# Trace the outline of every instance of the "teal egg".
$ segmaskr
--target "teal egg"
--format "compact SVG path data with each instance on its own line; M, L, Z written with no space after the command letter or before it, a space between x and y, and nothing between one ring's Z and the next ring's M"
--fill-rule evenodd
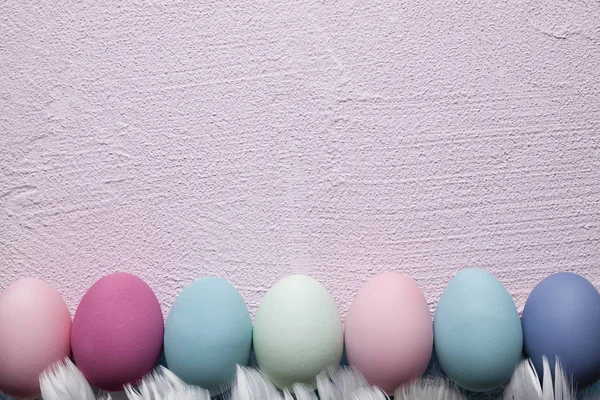
M220 394L229 388L234 379L237 365L247 365L250 357L252 341L252 322L245 302L236 289L225 280L215 277L205 277L195 281L183 290L174 303L169 313L165 327L164 344L165 357L168 368L186 383L202 387L210 391L212 395Z
M490 391L507 383L521 358L523 343L523 337L519 315L511 296L500 282L491 274L481 269L472 268L461 271L450 281L439 300L434 317L434 347L439 364L447 376L457 384L465 389L477 392Z

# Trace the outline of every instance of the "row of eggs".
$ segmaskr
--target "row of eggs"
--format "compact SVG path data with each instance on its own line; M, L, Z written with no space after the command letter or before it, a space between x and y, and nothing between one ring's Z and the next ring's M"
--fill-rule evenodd
M588 280L576 274L560 273L549 276L538 284L528 298L521 320L509 293L493 275L481 269L467 269L458 273L449 283L438 302L433 321L424 295L414 280L400 273L388 272L373 277L358 292L350 307L344 327L333 298L321 283L306 275L293 275L280 280L265 295L255 315L254 326L243 298L231 284L217 277L204 277L193 282L181 292L170 310L165 325L158 300L149 286L135 275L117 273L101 278L84 294L72 321L68 308L58 292L41 280L29 278L13 283L0 296L0 391L17 398L32 399L39 395L38 375L55 361L71 356L90 383L109 392L119 390L127 383L134 383L154 368L163 349L168 368L185 381L209 389L213 395L227 390L238 365L247 365L253 348L259 368L278 388L285 388L296 382L314 384L316 375L327 367L339 364L345 350L348 363L358 369L370 383L390 393L397 387L415 380L425 373L434 351L439 364L450 379L463 388L474 391L489 391L508 381L523 353L532 358L540 373L542 356L558 357L567 371L582 388L600 379L600 294Z

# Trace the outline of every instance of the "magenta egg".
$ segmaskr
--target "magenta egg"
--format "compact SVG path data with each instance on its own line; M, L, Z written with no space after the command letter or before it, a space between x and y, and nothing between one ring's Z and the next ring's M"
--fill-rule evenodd
M396 388L414 381L424 374L431 358L433 346L433 328L431 316L425 297L414 280L400 273L387 272L374 277L361 287L354 299L348 312L345 328L345 344L348 363L359 370L370 384L379 387L391 396Z
M96 387L109 391L120 391L125 384L137 382L156 365L162 347L164 328L164 322L159 302L150 287L141 279L133 275L125 273L116 273L100 279L85 293L75 313L72 329L72 349L75 362L86 378Z

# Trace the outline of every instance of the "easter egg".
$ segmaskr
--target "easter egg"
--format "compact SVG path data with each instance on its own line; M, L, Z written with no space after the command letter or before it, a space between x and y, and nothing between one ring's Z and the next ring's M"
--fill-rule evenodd
M460 271L448 284L439 300L434 317L434 342L437 359L442 369L450 379L463 388L477 392L489 391L507 383L521 358L523 338L519 316L511 296L500 282L491 274L481 269L473 268Z
M546 356L553 372L557 356L567 375L572 377L575 384L580 388L585 388L600 378L600 293L590 282L580 275L562 272L551 275L538 283L529 296L523 309L522 320L525 353L531 358L538 373L542 375L542 356Z
M40 394L39 376L47 367L70 356L71 315L67 306L59 293L44 281L32 278L26 278L13 283L0 294L0 390L10 396L25 399L37 398Z
M73 356L77 366L92 385L107 391L120 391L125 384L137 382L156 365L162 347L164 326L162 313L158 300L149 286L142 279L127 273L115 273L99 279L84 295L75 313L72 329L72 346Z
M235 288L225 280L215 277L205 277L195 281L184 289L177 298L170 311L166 322L164 344L166 361L169 369L187 383L200 386L210 391L212 395L219 394L229 388L235 376L237 365L246 365L249 361L252 342L252 323L245 301Z
M371 278L357 293L348 311L345 328L345 346L349 364L359 370L369 384L380 388L391 395L396 388L413 381L422 376L428 367L433 347L433 330L431 314L424 296L414 280L402 274L394 272L387 272Z
M254 350L258 366L268 379L278 387L291 389L293 383L303 383L315 387L317 375L328 367L339 365L343 350L343 329L338 309L333 298L323 285L311 277L304 275L292 275L281 280L268 290L261 302L255 316L254 325Z

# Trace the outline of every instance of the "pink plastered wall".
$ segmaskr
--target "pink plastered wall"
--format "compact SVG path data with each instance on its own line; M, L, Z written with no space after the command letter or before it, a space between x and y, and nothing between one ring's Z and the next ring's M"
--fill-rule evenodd
M462 267L484 267L503 281L520 308L537 281L556 271L575 271L600 286L600 3L593 0L301 1L10 1L0 3L0 290L24 275L41 277L59 289L73 311L87 288L104 275L121 269L139 275L153 287L166 314L180 290L200 275L218 275L233 282L254 312L265 291L284 275L307 272L328 286L344 315L357 289L372 275L385 270L403 271L416 279L433 309L447 281Z

